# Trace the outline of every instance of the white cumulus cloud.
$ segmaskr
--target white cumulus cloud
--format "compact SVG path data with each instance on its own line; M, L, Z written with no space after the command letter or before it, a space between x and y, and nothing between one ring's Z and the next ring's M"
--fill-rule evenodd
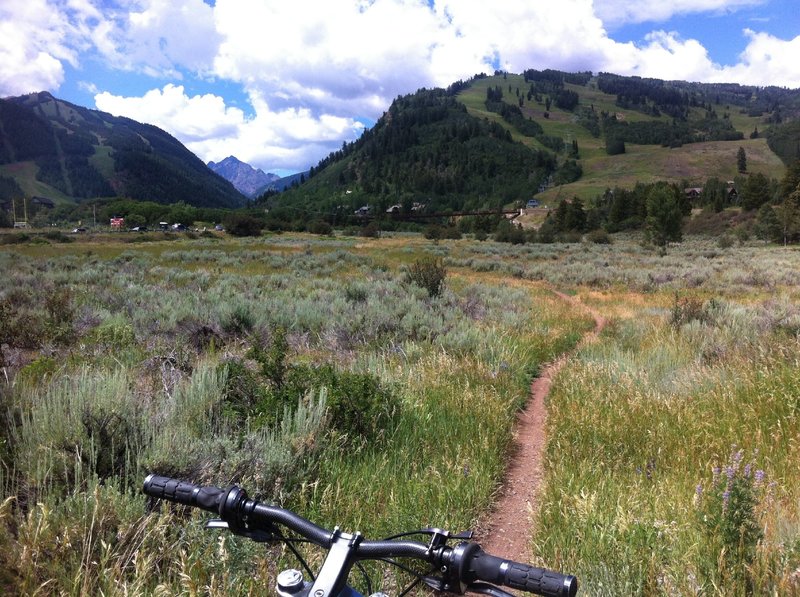
M98 109L120 116L124 116L157 126L173 134L204 161L220 161L230 154L261 168L297 170L307 167L340 145L343 139L355 139L364 127L353 119L326 114L315 116L309 109L295 108L273 111L264 99L256 94L249 97L256 113L249 118L239 108L226 106L224 98L211 94L188 96L182 86L169 84L162 89L151 90L141 97L124 97L105 92L95 95L95 101Z
M104 92L97 94L95 100L98 109L115 115L126 116L142 122L152 124L168 131L179 131L183 142L204 140L212 137L229 136L236 133L237 128L244 120L244 114L239 108L226 107L223 98L210 94L188 97L185 93L183 86L168 84L162 89L151 90L141 97L123 97Z
M58 88L64 80L64 62L75 65L78 59L78 52L75 46L79 44L79 26L61 18L61 14L54 14L46 0L5 0L0 6L0 96L12 95L41 90ZM73 14L73 20L79 23L81 19L80 15Z
M764 86L773 85L795 88L800 88L800 68L797 57L800 56L800 35L790 40L779 39L767 33L753 31L748 29L744 33L750 39L746 48L740 56L740 62L736 65L718 69L707 79L719 82L738 82Z
M155 77L167 76L180 79L182 68L198 74L209 70L217 51L220 38L216 30L213 8L199 0L133 0L124 10L118 9L109 11L108 20L94 31L94 42L98 51L117 68L145 73Z
M764 4L769 0L638 0L634 1L626 0L595 0L594 4L597 16L610 26L626 23L656 22L665 21L677 15L731 11L746 7Z

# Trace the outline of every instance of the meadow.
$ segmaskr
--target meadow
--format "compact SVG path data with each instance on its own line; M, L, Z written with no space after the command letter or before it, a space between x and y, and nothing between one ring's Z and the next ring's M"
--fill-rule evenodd
M166 510L146 515L140 480L153 471L222 486L234 481L327 527L336 524L372 538L432 525L459 531L484 521L501 479L515 415L541 365L572 349L594 323L588 311L555 296L554 288L574 295L610 321L598 341L575 352L556 380L550 397L546 479L531 545L537 563L579 575L583 595L707 595L791 594L800 591L798 440L800 252L753 242L723 247L710 240L691 238L661 254L633 237L616 236L611 246L585 243L517 246L469 240L431 242L413 234L370 239L285 234L238 241L220 236L126 243L121 237L83 238L73 243L29 242L1 247L0 320L3 366L0 409L7 421L0 436L0 585L7 594L77 595L82 594L252 594L271 586L281 553L202 530L201 516ZM440 288L417 273L447 274Z

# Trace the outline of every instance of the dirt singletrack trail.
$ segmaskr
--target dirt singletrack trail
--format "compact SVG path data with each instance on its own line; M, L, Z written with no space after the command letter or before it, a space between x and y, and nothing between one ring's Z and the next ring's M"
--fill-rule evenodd
M498 498L490 514L491 522L486 525L480 525L481 544L486 551L498 556L525 563L531 562L529 546L535 523L536 504L544 474L543 461L546 438L547 415L545 401L554 378L567 361L571 353L566 353L554 361L545 365L540 374L531 384L531 394L525 409L518 414L509 466L506 471ZM587 311L595 321L595 327L583 337L575 349L594 341L605 326L606 320L599 313L576 298L560 292L554 292L559 298Z

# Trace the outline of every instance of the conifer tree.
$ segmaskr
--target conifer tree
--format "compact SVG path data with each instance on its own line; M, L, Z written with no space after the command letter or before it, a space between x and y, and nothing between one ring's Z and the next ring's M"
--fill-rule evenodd
M647 233L652 243L664 249L669 241L680 242L682 238L683 215L678 201L674 193L670 192L669 188L657 186L651 189L646 199L647 213L645 224Z
M737 165L739 173L745 173L747 170L747 164L746 153L743 147L740 146L737 152Z

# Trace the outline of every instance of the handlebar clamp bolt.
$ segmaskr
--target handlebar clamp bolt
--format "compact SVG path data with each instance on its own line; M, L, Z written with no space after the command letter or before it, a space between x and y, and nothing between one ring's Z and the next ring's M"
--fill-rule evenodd
M277 580L277 585L278 593L282 595L285 594L289 595L297 593L303 589L304 585L304 581L302 573L298 570L294 569L288 569L279 573Z

